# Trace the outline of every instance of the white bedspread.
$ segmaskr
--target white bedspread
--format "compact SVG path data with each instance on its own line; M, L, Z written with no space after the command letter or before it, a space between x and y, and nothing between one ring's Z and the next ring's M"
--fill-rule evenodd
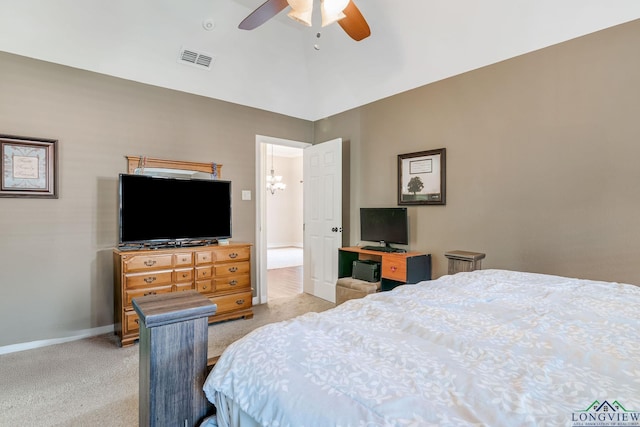
M444 277L347 302L328 312L307 314L292 320L264 326L228 347L203 386L210 402L227 398L264 426L296 427L335 426L572 426L605 402L612 403L613 413L639 416L640 401L640 288L630 285L571 279L561 277L496 270L487 270ZM217 422L225 427L225 419Z

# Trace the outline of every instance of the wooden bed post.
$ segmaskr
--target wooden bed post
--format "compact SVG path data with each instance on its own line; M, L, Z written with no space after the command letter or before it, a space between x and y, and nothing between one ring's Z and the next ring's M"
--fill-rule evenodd
M215 314L217 306L197 291L184 291L133 298L133 305L140 318L140 339L139 394L139 426L144 427L192 427L198 425L207 414L208 402L202 389L207 371L208 331L208 317Z

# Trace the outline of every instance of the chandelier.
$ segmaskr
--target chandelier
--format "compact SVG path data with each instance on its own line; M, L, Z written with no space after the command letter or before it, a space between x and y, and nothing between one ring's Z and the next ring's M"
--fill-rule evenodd
M278 190L283 190L287 187L282 181L282 176L276 175L275 174L273 163L273 145L271 145L271 166L270 175L267 175L266 180L267 184L266 185L267 189L271 192L272 196Z
M322 27L329 25L341 19L346 17L343 11L348 5L350 0L321 0ZM308 26L312 25L313 0L286 0L292 10L288 14L289 17Z

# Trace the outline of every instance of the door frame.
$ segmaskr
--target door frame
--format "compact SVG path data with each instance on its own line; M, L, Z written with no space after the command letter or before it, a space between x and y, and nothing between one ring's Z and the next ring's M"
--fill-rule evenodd
M268 171L267 162L267 154L265 148L265 144L279 145L303 149L312 145L311 143L261 135L256 135L256 150L255 154L256 170L255 198L256 216L255 258L256 278L256 294L253 298L253 305L267 303L268 299L267 294L267 249L266 226L266 198L267 194L266 185L266 176Z

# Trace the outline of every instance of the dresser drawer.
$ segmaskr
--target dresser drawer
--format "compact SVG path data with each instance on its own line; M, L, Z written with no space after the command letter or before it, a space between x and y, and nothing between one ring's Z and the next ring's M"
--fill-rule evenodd
M123 263L124 272L131 272L145 270L160 270L172 267L173 259L173 254L159 254L157 255L134 255L125 259Z
M193 281L193 269L183 269L181 270L175 270L174 273L174 282L177 283L185 282L189 282Z
M201 293L209 293L213 292L213 288L212 281L210 280L200 280L196 282L196 290Z
M210 266L208 267L196 267L196 280L210 279L212 276L212 267Z
M213 258L212 251L208 250L210 251L199 251L195 252L195 257L196 265L198 265L209 264L213 262Z
M123 323L124 325L124 334L128 334L134 332L138 332L140 327L139 324L139 320L138 316L136 312L132 310L127 310L124 314L125 319Z
M237 247L239 248L232 247L227 248L217 249L213 252L214 262L221 262L243 260L248 260L250 256L250 247Z
M249 273L250 269L250 264L247 260L243 262L232 263L217 265L214 268L214 277L227 276L232 275L245 274Z
M179 267L183 267L192 266L193 264L193 258L192 253L178 253L174 254L175 259L174 266Z
M241 275L224 277L220 278L214 278L214 288L215 292L220 292L232 290L239 290L245 288L250 288L250 276L247 274L243 274Z
M188 283L175 284L174 287L174 291L182 291L193 290L195 289L193 281Z
M382 262L382 266L381 277L384 278L402 282L406 282L406 257L398 257L388 256L383 258Z
M164 271L156 271L147 273L129 274L125 276L125 281L124 288L126 289L130 288L154 286L168 284L172 283L172 270L166 270Z
M161 286L149 287L145 288L133 289L125 291L125 307L132 307L132 299L148 295L154 295L159 294L168 293L172 291L172 285Z
M236 310L245 309L251 308L252 298L252 293L249 291L240 293L217 297L213 297L209 298L213 303L217 304L216 314L221 314Z

